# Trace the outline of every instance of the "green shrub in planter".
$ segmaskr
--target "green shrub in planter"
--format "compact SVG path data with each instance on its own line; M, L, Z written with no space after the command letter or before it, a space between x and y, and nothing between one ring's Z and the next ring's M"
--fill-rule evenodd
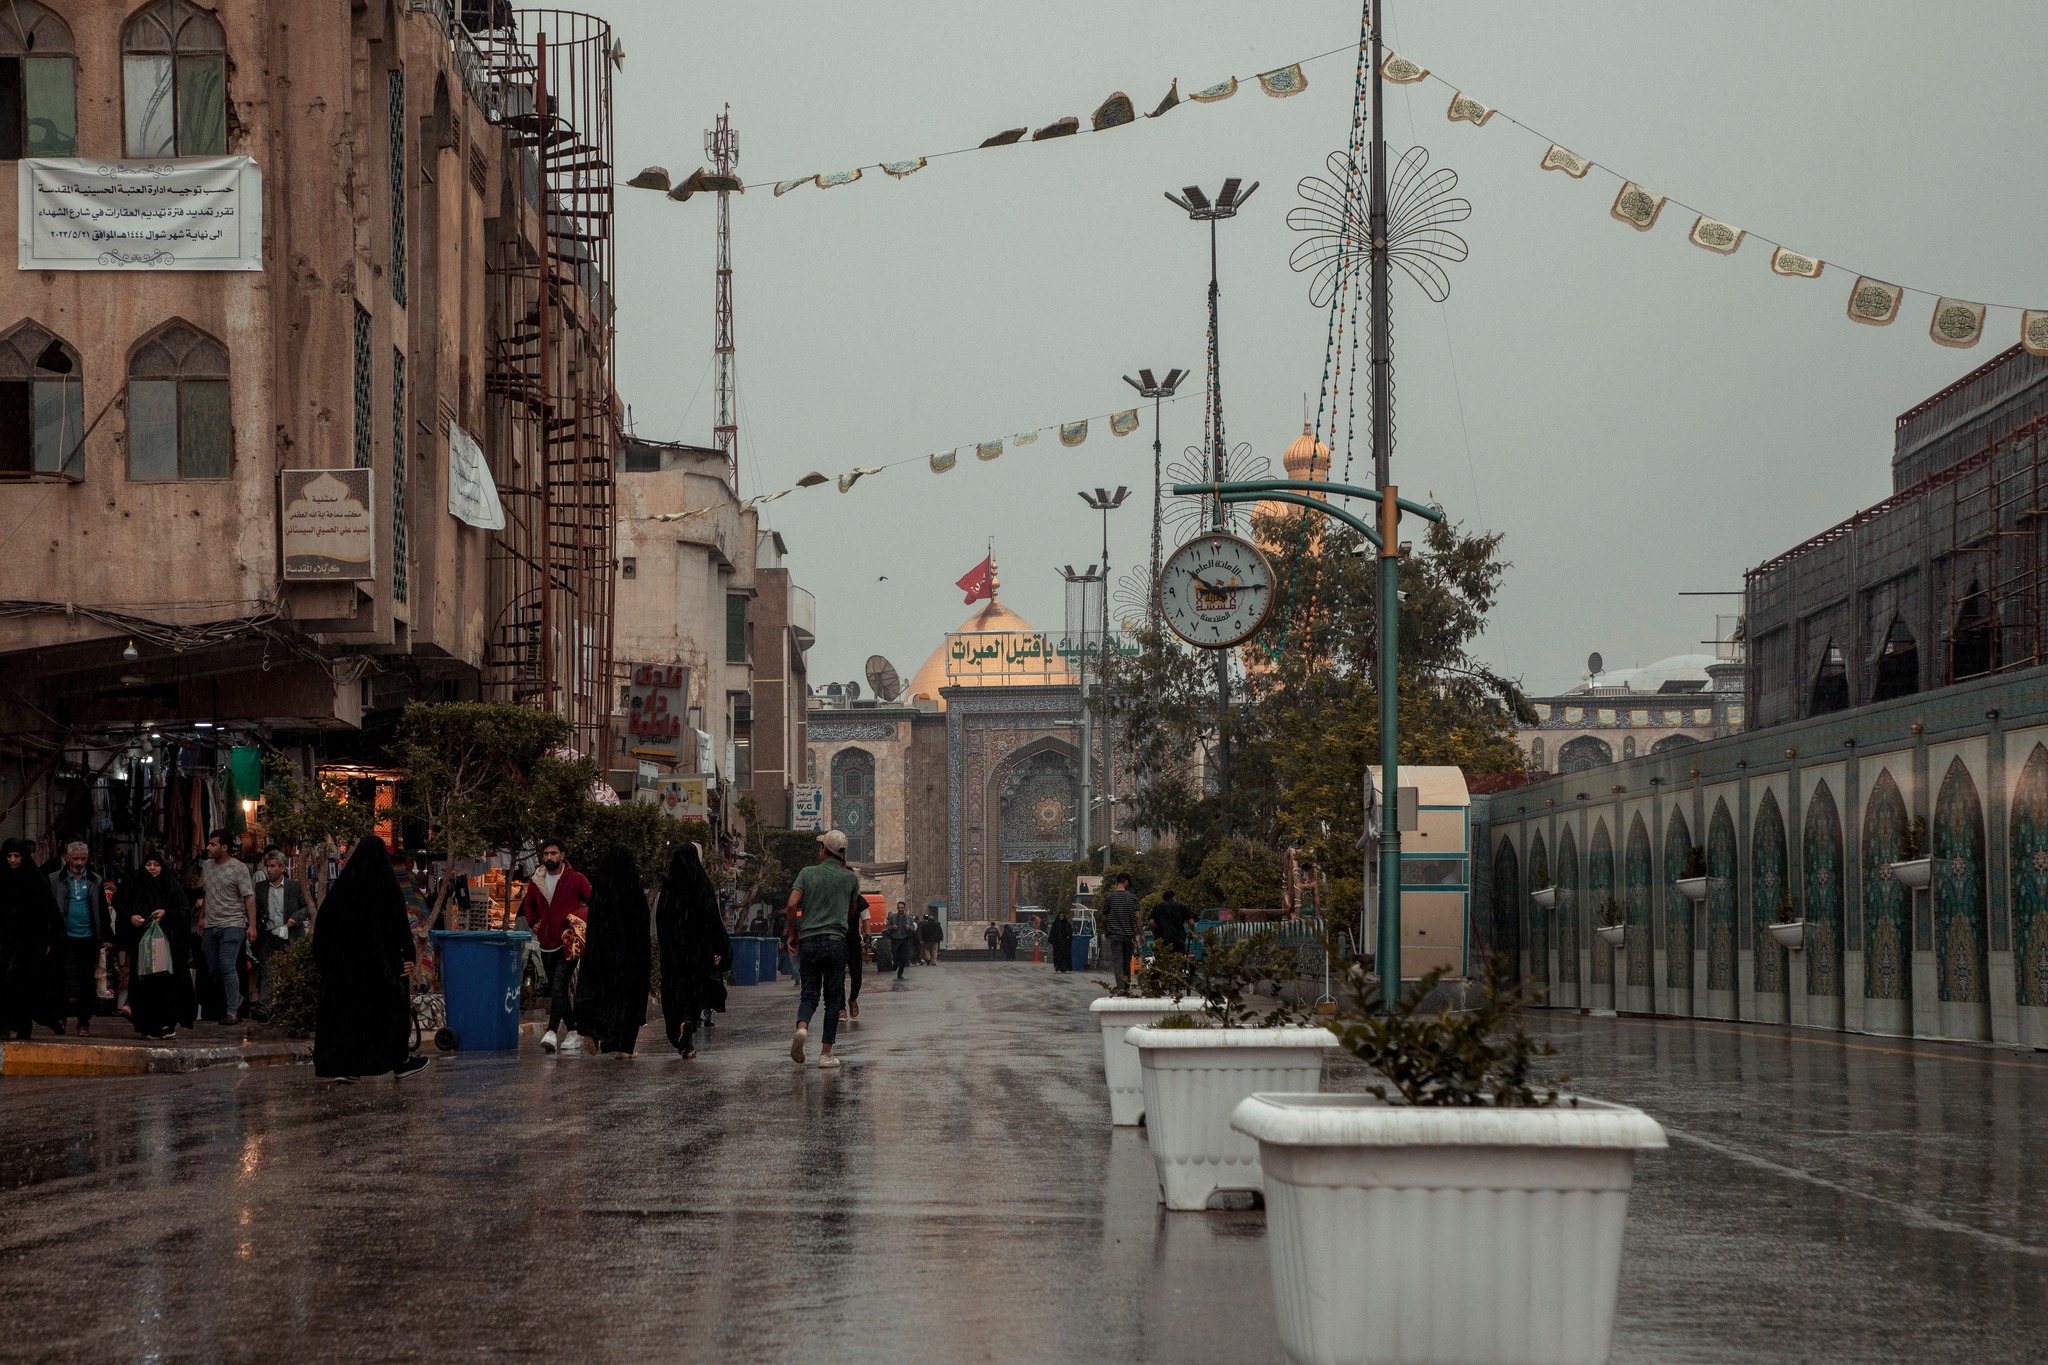
M1218 932L1213 929L1202 936L1203 953L1198 957L1180 953L1163 943L1156 944L1153 957L1140 974L1133 990L1142 997L1175 1000L1198 998L1208 1026L1227 1028L1272 1028L1296 1025L1306 1021L1310 1011L1281 999L1278 990L1297 979L1299 955L1294 948L1281 944L1271 930L1246 936L1225 947ZM1261 1011L1246 1000L1257 987L1269 984L1276 990L1270 1009Z
M273 954L270 960L272 979L272 998L269 1005L271 1023L293 1037L312 1037L316 1023L320 983L313 952L313 941L310 935L293 941Z
M1421 1006L1445 975L1445 969L1435 969L1405 990L1392 1013L1380 1014L1378 981L1369 984L1362 969L1354 967L1347 977L1348 1006L1327 1025L1347 1051L1379 1073L1386 1082L1365 1087L1374 1096L1417 1106L1456 1107L1545 1107L1558 1104L1558 1087L1570 1077L1537 1075L1536 1059L1557 1055L1554 1046L1530 1039L1513 1012L1540 999L1542 992L1516 979L1502 954L1490 959L1484 993L1475 1009L1425 1013Z

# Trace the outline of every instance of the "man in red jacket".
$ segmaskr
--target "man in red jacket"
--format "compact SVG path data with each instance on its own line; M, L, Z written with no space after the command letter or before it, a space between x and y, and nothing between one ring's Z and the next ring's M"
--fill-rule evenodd
M541 954L544 973L550 985L550 1013L547 1028L541 1040L544 1051L555 1052L558 1046L563 1053L580 1053L581 1045L575 1026L570 988L576 962L564 948L564 934L572 915L587 921L592 887L586 878L568 865L561 841L550 838L538 845L542 863L530 879L522 903L522 911L532 929Z

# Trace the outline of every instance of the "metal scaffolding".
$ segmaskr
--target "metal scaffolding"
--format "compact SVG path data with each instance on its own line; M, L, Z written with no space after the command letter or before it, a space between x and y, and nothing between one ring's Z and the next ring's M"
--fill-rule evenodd
M619 54L608 25L594 16L552 9L516 10L507 25L476 36L497 93L507 139L498 213L487 241L491 348L486 379L493 468L507 512L507 530L494 542L490 580L491 628L483 675L487 697L556 709L572 722L574 749L604 759L611 702L615 454L621 433L614 383L612 78Z

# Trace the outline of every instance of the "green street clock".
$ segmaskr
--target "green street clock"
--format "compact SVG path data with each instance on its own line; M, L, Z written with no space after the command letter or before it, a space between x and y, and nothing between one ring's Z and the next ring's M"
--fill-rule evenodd
M1162 617L1175 633L1197 647L1218 649L1237 645L1255 634L1265 622L1274 597L1274 574L1269 560L1257 546L1235 535L1213 532L1198 535L1178 548L1162 567L1157 589Z

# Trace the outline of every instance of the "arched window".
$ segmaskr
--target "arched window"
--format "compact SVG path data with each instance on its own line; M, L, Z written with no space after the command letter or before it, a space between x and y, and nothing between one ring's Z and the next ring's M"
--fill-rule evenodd
M66 157L76 155L75 60L71 32L63 20L35 0L10 0L0 11L0 160L15 160L25 157Z
M1583 735L1560 746L1558 753L1558 773L1570 774L1584 771L1613 762L1613 753L1610 744L1595 736Z
M81 363L77 351L33 322L25 322L0 341L0 476L22 474L61 474L75 478L83 476L83 416Z
M1672 734L1660 739L1653 744L1650 751L1653 755L1667 753L1699 742L1695 737L1682 734Z
M1992 672L1997 666L1997 639L1988 598L1980 583L1972 580L1955 615L1951 638L1951 681L1958 681Z
M871 862L875 860L875 763L873 755L861 748L843 749L833 757L831 769L831 824L847 836L846 858L850 862Z
M227 153L226 57L224 35L216 17L187 0L154 0L131 19L123 37L126 155L130 157L213 156Z
M1539 772L1545 771L1545 745L1543 739L1537 738L1532 741L1531 750L1532 769Z
M210 479L230 476L231 434L227 352L219 343L180 322L167 327L137 349L130 361L128 391L128 477L132 480Z
M1902 617L1894 617L1878 655L1872 701L1881 701L1914 694L1919 690L1919 670L1916 640Z
M1821 662L1816 672L1810 694L1809 715L1820 715L1848 709L1850 702L1848 674L1846 660L1840 648L1830 640L1821 650Z

